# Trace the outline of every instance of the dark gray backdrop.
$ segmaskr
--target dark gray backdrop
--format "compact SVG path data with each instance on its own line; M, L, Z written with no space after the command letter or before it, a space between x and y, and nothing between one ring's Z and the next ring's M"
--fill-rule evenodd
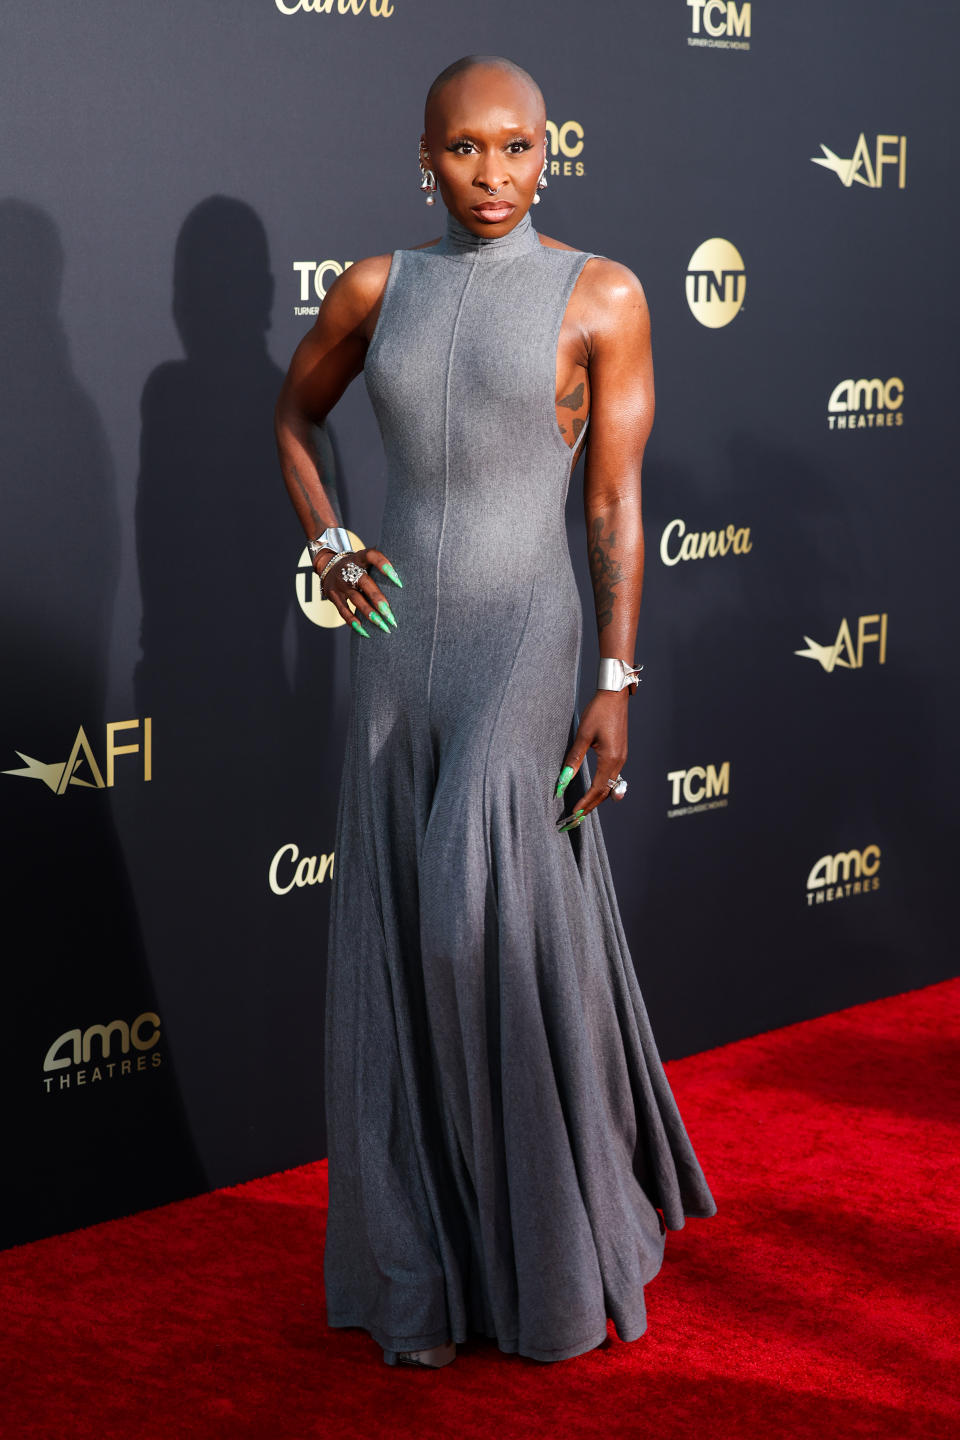
M14 1243L323 1156L322 1030L328 882L290 887L297 859L330 854L346 691L346 632L310 622L295 594L302 539L273 455L271 411L283 371L319 297L301 298L302 268L416 244L437 234L445 212L424 209L415 162L425 88L440 67L469 50L510 54L539 78L562 145L535 221L542 232L626 262L644 281L652 313L659 410L645 470L647 570L638 648L646 679L632 707L629 803L602 812L624 919L665 1058L943 977L952 967L954 767L947 750L957 695L953 544L960 512L949 445L955 381L951 74L959 24L951 6L888 0L751 6L748 50L741 7L691 7L683 1L450 5L437 0L394 0L390 15L315 13L271 0L35 3L3 18L4 181L0 203L3 315L3 737L0 781L5 829L7 1176L2 1243ZM377 537L385 471L362 380L346 394L329 425L344 520L369 544ZM746 301L729 325L706 328L687 305L685 275L692 252L711 236L730 240L745 262ZM830 430L827 401L843 379L902 380L901 424ZM660 535L677 518L692 532L748 527L750 551L664 565ZM794 654L868 615L887 616L885 662L871 642L858 668ZM816 861L842 853L874 872L867 891L806 884ZM879 135L892 135L880 185L842 182L863 133L870 179ZM726 804L695 810L699 768L729 766ZM579 474L571 485L570 541L585 579ZM596 656L588 608L585 680ZM69 756L74 781L57 794Z

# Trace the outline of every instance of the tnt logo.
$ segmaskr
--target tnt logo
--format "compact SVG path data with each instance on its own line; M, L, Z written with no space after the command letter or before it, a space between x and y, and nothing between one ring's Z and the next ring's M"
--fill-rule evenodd
M671 799L672 809L668 810L668 818L709 809L721 808L727 806L730 789L730 762L726 761L718 767L713 765L689 767L668 772L667 781L672 786Z
M837 667L848 668L863 668L866 650L866 646L876 643L878 664L885 664L887 641L887 612L857 617L857 642L854 646L850 627L846 618L842 619L837 636L832 645L822 645L805 635L806 649L794 651L796 655L817 660L828 674ZM879 623L879 630L873 631L867 628Z
M691 13L691 33L687 44L715 48L748 49L751 32L751 3L744 3L739 6L732 0L685 0ZM737 43L732 37L741 37L741 43Z
M294 315L316 315L319 311L319 304L312 303L314 297L321 303L326 297L327 287L341 274L355 262L351 261L341 262L331 259L318 262L310 261L300 261L292 262L292 269L299 274L299 305L294 307Z
M730 323L739 312L745 295L746 279L744 263L737 249L727 240L715 237L703 242L694 252L688 264L686 278L686 297L692 313L701 324L709 328L720 328Z
M849 188L855 183L871 188L882 188L887 169L892 169L896 176L896 187L903 190L906 184L906 157L907 139L905 135L877 134L872 156L863 132L860 133L852 157L844 158L837 155L821 142L820 148L824 154L820 157L810 157L812 162L835 173L845 188Z
M872 843L863 849L824 855L814 863L808 874L806 895L808 905L827 903L880 888L878 872L881 858L880 847Z
M569 121L559 125L548 120L546 126L548 141L548 176L582 177L585 172L584 162L578 158L583 152L584 144L584 129L577 121Z
M301 552L295 579L297 600L303 613L312 623L325 628L334 628L346 624L333 602L321 597L319 575L313 563L307 546ZM354 551L365 548L362 541L354 532L347 530Z
M843 380L833 389L828 402L828 423L830 429L889 428L903 424L904 383L899 377L892 377L885 382L878 379Z

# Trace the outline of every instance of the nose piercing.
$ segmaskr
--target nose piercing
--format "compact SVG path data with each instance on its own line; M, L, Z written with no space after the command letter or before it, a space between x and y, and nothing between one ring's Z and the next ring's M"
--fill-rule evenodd
M480 182L483 187L487 190L490 195L496 195L502 187L497 187L494 189L485 184L485 182Z

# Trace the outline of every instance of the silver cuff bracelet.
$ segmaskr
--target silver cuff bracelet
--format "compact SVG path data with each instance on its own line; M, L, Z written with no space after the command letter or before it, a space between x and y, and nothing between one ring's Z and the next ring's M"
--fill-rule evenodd
M337 527L328 527L315 539L307 542L307 546L312 560L323 550L329 549L342 553L352 551L353 546L348 532L345 528Z
M640 679L639 672L644 666L634 667L630 666L620 659L600 659L598 676L597 689L616 691L620 691L630 686L635 682L639 683Z

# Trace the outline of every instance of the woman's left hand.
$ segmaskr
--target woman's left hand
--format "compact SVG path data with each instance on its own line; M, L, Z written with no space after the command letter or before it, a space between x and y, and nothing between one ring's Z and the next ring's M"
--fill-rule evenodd
M598 690L584 709L576 737L566 756L557 791L562 794L572 776L580 770L588 749L595 749L597 756L597 766L593 784L572 815L563 817L562 826L572 828L587 814L611 795L612 790L606 781L618 778L627 758L629 688L621 691Z

